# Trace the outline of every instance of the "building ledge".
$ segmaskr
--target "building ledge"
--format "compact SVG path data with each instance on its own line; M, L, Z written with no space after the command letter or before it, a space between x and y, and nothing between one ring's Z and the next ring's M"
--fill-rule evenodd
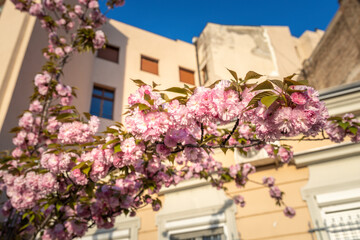
M344 142L346 143L337 144L304 151L295 154L294 157L296 166L301 167L319 163L337 160L344 158L355 156L360 156L360 143Z

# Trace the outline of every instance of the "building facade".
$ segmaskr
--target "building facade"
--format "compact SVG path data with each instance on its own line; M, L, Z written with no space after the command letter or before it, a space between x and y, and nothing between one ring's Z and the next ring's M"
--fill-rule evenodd
M337 86L338 73L333 66L337 60L335 52L332 61L326 58L327 40L334 44L334 49L342 48L345 43L336 43L336 35L332 37L335 25L341 27L337 21L359 21L343 13L338 13L320 42L323 31L307 31L299 38L292 36L288 27L282 26L230 26L208 23L200 35L194 39L193 44L171 39L110 19L103 29L109 40L107 48L96 53L74 56L64 70L66 84L77 87L77 98L74 103L80 112L89 112L100 117L102 130L114 121L122 121L128 96L137 89L130 79L140 79L149 84L153 81L160 84L162 89L185 84L196 86L208 85L217 80L231 77L226 68L234 70L242 77L251 69L274 79L302 71L319 88ZM287 219L269 196L267 189L250 182L245 190L228 183L228 195L242 194L248 203L245 208L236 207L226 194L213 188L206 182L191 180L161 191L159 197L164 204L160 212L153 212L150 206L140 209L134 218L118 217L115 228L110 230L91 229L84 239L129 239L133 240L166 239L180 239L279 240L301 240L312 239L317 236L309 234L309 221L315 229L317 221L323 223L335 200L331 196L347 196L341 204L353 203L357 198L359 188L358 146L353 144L331 145L327 142L297 144L295 162L280 168L275 160L267 158L265 152L257 152L246 158L230 151L225 155L221 152L215 152L215 157L228 166L237 162L250 162L257 167L257 172L251 176L253 180L261 182L263 176L274 176L277 180L277 184L286 194L284 200L298 212L294 219ZM0 37L0 149L10 149L12 135L7 131L16 125L18 114L28 107L28 98L32 93L32 80L44 61L41 52L42 47L47 45L45 33L41 30L40 25L34 18L15 10L13 4L6 1L0 16L0 31L5 37ZM360 96L357 90L350 93L348 88L342 86L332 90L324 90L322 96L333 115L360 110L356 100ZM357 71L359 65L353 64L359 55L352 53L346 65L351 73L344 83L359 81ZM343 0L339 12L358 10L358 0ZM316 81L325 68L332 69L334 78L331 85L324 85L328 76ZM326 239L328 233L316 231L318 239ZM357 39L351 38L354 46L359 46L359 34ZM339 166L345 170L340 173L335 173ZM344 180L340 185L339 178Z

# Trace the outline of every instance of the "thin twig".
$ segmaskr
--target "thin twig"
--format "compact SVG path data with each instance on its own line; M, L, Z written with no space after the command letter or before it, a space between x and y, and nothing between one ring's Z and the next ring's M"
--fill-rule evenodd
M234 133L239 124L239 120L240 121L238 118L232 130L227 137L223 142L223 143L220 145L225 146L227 142L231 137Z
M201 136L200 143L203 143L204 133L204 127L202 122L201 125Z

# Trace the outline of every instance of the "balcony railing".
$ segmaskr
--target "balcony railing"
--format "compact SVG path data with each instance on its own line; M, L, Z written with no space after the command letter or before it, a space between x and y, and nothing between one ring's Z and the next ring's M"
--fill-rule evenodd
M312 228L309 222L309 232L312 236L313 240L317 239L320 240L360 240L360 214L355 217L341 218L331 221L324 221L323 224L320 224L319 221L315 221L315 226L316 227ZM316 239L315 234L317 237Z

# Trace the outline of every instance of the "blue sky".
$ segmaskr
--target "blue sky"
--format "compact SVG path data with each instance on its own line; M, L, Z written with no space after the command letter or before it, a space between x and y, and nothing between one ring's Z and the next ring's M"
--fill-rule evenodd
M306 30L314 30L316 27L324 31L338 9L338 0L216 0L152 0L127 0L124 6L110 11L107 16L123 22L167 37L173 39L180 39L184 41L191 42L192 36L199 36L202 30L208 22L231 25L286 25L290 27L292 35L299 36Z

